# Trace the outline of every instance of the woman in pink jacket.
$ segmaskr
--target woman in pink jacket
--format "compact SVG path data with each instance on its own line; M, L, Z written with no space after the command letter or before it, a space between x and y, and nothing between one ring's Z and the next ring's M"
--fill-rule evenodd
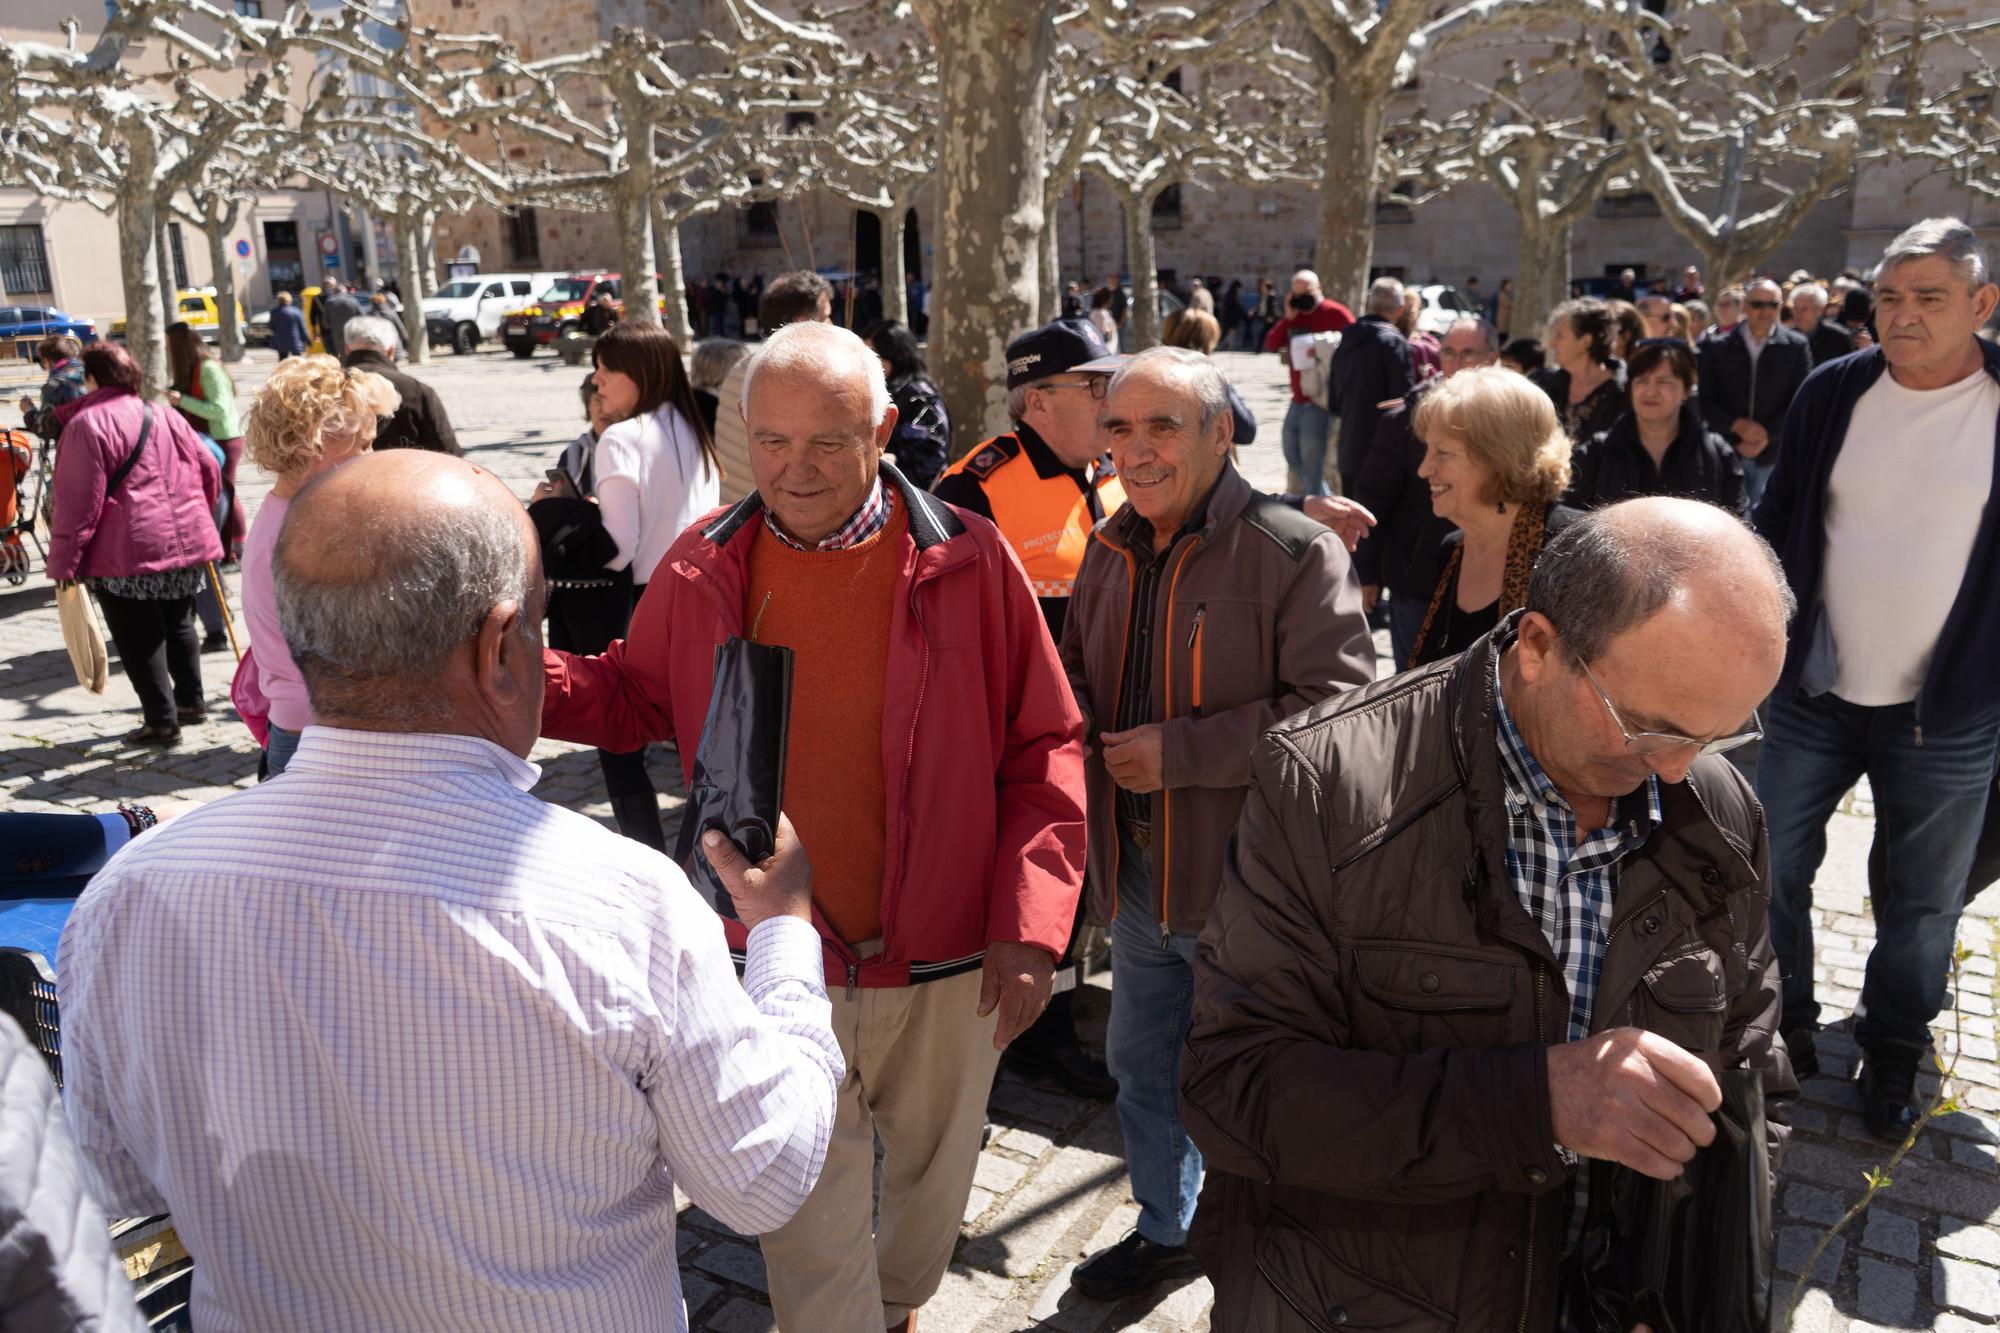
M59 584L80 581L90 588L101 608L124 669L140 699L145 724L125 738L128 743L171 747L181 740L181 726L206 719L194 602L209 562L222 557L221 543L212 515L221 487L219 467L178 412L141 398L141 372L124 348L100 341L83 351L86 396L78 401L62 432L53 484L55 503L47 570Z

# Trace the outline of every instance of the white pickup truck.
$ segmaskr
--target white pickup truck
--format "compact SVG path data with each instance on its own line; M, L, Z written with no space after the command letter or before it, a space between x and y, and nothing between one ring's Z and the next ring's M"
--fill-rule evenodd
M422 303L428 342L433 346L451 346L457 354L471 354L481 341L496 338L507 315L533 302L534 297L561 273L497 273L458 278L446 284Z

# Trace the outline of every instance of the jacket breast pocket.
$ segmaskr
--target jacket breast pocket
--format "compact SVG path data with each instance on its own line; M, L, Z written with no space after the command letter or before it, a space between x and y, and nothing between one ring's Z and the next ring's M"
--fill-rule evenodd
M1643 1012L1634 1015L1638 1025L1662 1035L1693 1052L1710 1052L1720 1048L1728 1004L1727 980L1722 958L1712 949L1702 946L1656 962L1643 976L1639 1003Z
M1350 989L1351 1042L1355 1048L1407 1055L1428 1049L1482 1047L1508 1044L1516 1039L1512 1031L1520 969L1512 960L1446 946L1414 946L1404 943L1356 943L1351 952L1354 985Z
M1259 1302L1277 1316L1271 1324L1278 1329L1309 1329L1319 1333L1354 1333L1358 1330L1395 1330L1399 1333L1448 1333L1457 1326L1450 1316L1435 1307L1377 1284L1340 1259L1315 1236L1274 1210L1272 1223L1257 1230L1252 1257L1259 1277L1275 1301Z

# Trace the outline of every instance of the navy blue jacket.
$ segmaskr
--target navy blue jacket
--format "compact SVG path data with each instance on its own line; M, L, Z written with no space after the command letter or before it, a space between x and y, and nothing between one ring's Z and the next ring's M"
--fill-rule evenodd
M1416 383L1409 345L1394 325L1380 315L1370 314L1342 331L1341 343L1334 351L1329 369L1332 409L1340 416L1336 458L1338 470L1348 491L1366 462L1385 409L1379 405L1403 398Z
M1845 440L1855 404L1887 369L1879 347L1872 347L1814 368L1797 394L1786 417L1778 463L1754 513L1755 527L1778 552L1800 608L1790 628L1786 662L1775 694L1782 698L1801 688L1818 694L1831 686L1833 645L1821 602L1825 547L1825 514L1831 473ZM1944 624L1916 702L1915 725L1943 730L1986 719L2000 703L2000 503L1988 500L1968 564L1963 571L1936 570L1936 576L1960 579L1958 593ZM1985 372L2000 382L2000 346L1980 340ZM2000 501L2000 421L1996 421L1994 497Z
M295 305L281 304L272 309L270 319L270 346L282 355L295 355L305 352L307 340L304 316Z

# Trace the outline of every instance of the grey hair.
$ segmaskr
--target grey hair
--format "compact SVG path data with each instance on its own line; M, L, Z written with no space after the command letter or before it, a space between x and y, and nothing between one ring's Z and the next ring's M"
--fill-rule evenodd
M1750 292L1763 288L1768 288L1783 297L1783 289L1780 283L1771 277L1761 277L1751 281L1744 286L1744 293L1746 300Z
M385 352L393 351L399 344L400 340L396 327L388 318L372 315L362 315L351 318L343 327L342 337L346 346L350 348L361 345Z
M1230 412L1227 381L1220 370L1209 357L1192 349L1158 346L1139 352L1112 375L1106 394L1107 401L1114 396L1128 377L1144 368L1165 365L1178 372L1183 382L1192 389L1200 406L1199 431L1204 436L1213 428L1217 420Z
M748 343L725 338L709 338L697 343L689 360L688 375L692 387L712 391L720 387L736 364L752 351Z
M1793 289L1790 295L1793 302L1803 297L1816 301L1822 306L1826 305L1829 299L1827 289L1817 283L1809 282L1800 284Z
M1446 331L1446 336L1463 326L1470 325L1478 331L1485 349L1490 353L1497 355L1501 347L1499 333L1493 324L1479 316L1463 316L1454 320Z
M1303 268L1294 273L1291 278L1292 283L1305 282L1315 289L1320 289L1322 285L1319 277L1314 270Z
M1934 255L1944 258L1954 265L1973 291L1989 281L1990 265L1985 248L1972 228L1956 217L1932 217L1914 224L1891 241L1878 267L1878 277L1897 264Z
M749 360L743 378L739 408L746 413L754 377L763 370L791 371L812 367L831 368L843 357L850 363L842 369L866 381L872 421L880 424L891 403L880 356L853 332L833 324L808 320L787 324L773 331Z
M1031 383L1014 386L1008 389L1006 395L1006 407L1010 419L1018 424L1024 420L1028 409L1028 395L1035 386Z
M1685 589L1693 573L1714 563L1713 537L1675 524L1619 522L1613 506L1585 513L1548 542L1534 566L1524 607L1547 618L1571 653L1585 664L1597 660L1617 637L1652 617ZM1790 622L1798 606L1775 550L1745 524L1744 533L1754 541L1779 596L1784 623Z
M409 730L434 729L449 720L449 707L439 684L455 651L476 633L494 607L509 600L518 606L521 638L530 650L540 650L540 623L528 604L535 553L516 516L489 504L447 505L421 523L383 524L370 532L345 534L346 539L368 541L370 559L341 561L328 573L297 566L299 549L323 542L329 535L311 522L310 484L287 516L273 558L274 593L285 641L319 715L370 720Z
M1371 283L1366 296L1365 312L1369 314L1388 316L1396 314L1403 309L1406 301L1406 292L1403 284L1394 277L1385 276L1376 279Z

